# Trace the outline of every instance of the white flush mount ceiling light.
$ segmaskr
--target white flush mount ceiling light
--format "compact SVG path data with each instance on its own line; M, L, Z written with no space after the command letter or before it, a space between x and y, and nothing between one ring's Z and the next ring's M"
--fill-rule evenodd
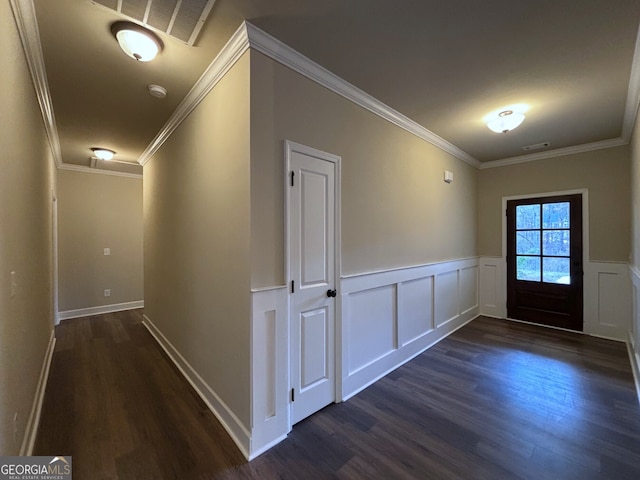
M95 147L91 149L96 157L101 160L109 161L109 160L113 159L114 155L115 155L115 151L109 149L103 148Z
M529 106L522 104L505 107L488 115L484 119L489 129L497 133L506 133L518 127L526 119L524 114L527 110Z
M112 24L111 29L121 48L128 56L138 61L147 62L153 60L163 47L162 42L158 36L151 31L143 27L132 22L124 21L119 21Z

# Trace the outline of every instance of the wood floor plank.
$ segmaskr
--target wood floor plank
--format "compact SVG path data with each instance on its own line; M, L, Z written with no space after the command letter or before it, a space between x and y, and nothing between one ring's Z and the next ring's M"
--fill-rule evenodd
M625 344L531 325L480 317L345 403L332 405L296 425L287 439L248 464L220 424L141 324L141 310L64 321L56 330L57 342L46 392L35 455L73 455L75 480L186 479L419 479L581 479L640 479L640 410Z

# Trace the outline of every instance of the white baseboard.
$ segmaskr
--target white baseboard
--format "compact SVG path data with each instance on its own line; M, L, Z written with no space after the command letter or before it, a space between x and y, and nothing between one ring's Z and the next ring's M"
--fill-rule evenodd
M253 460L267 451L273 447L287 438L287 434L285 434L279 437L278 437L269 443L258 447L255 451L251 452L250 456L246 459L250 461Z
M634 342L633 337L630 332L629 336L629 340L627 343L627 348L632 369L636 391L638 398L640 404L640 355L637 351Z
M49 343L47 348L38 382L32 407L27 424L20 451L20 456L31 456L32 454L37 435L43 402L51 363L55 347L56 340L54 330L51 330Z
M362 274L343 278L340 285L339 310L337 327L340 358L337 366L339 379L338 400L345 400L353 396L403 364L407 362L479 315L478 296L478 258L467 258L385 271Z
M429 343L425 346L421 346L419 351L411 354L407 357L404 357L387 368L387 370L370 380L354 389L348 391L345 395L342 401L346 401L375 383L398 368L409 362L469 323L480 315L469 318L460 317L447 323L425 335L425 338L429 338Z
M137 301L123 303L106 305L65 311L59 311L57 317L58 321L69 319L103 314L134 309L143 308L145 301L141 300Z
M204 380L172 344L152 322L147 315L143 315L143 323L154 338L186 379L220 422L247 460L250 460L250 433L234 413Z

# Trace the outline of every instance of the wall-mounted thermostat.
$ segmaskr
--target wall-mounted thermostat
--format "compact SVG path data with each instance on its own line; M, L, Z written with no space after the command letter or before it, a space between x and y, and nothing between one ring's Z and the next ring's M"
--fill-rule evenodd
M453 181L453 172L449 171L444 171L444 181L447 183L452 183Z

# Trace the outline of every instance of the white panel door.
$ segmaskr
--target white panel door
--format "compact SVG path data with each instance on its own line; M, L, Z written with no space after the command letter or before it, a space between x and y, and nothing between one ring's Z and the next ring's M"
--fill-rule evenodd
M292 389L291 420L292 425L335 401L335 222L336 164L317 155L313 149L296 148L289 145L289 231L291 296L290 301L291 336L291 385Z

